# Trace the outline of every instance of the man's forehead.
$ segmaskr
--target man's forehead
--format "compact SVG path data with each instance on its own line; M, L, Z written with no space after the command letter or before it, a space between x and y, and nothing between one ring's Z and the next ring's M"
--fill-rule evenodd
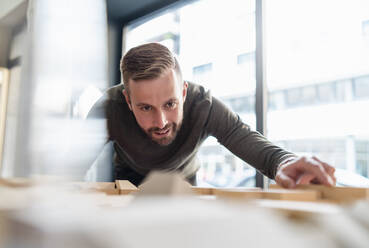
M158 101L163 102L167 101L173 98L178 99L180 96L180 88L175 77L175 73L169 72L160 77L153 79L144 80L136 81L131 81L129 86L130 92L130 96L133 101L140 102Z

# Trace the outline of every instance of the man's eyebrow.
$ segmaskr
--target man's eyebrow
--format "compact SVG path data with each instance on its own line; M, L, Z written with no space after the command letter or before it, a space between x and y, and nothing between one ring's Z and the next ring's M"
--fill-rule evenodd
M141 103L136 103L135 105L139 107L144 106L153 106L147 103L139 102ZM174 97L172 98L168 99L170 100L165 101L165 103L172 102L176 102L180 101L176 98Z
M171 102L178 102L178 99L174 97L172 98L170 98L170 99L166 101L166 103Z
M150 104L144 103L138 103L135 105L139 107L142 106L152 106Z

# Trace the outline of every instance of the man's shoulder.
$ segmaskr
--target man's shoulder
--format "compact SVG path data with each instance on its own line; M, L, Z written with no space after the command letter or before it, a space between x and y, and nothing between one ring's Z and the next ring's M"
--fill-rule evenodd
M187 100L192 101L190 102L194 101L196 102L205 100L206 101L211 101L211 95L209 90L205 89L202 85L195 83L187 81L186 82L188 83L187 96Z
M108 100L123 102L125 101L123 93L124 88L124 84L120 83L120 84L113 86L107 89L105 95Z
M185 115L190 116L192 120L193 119L198 119L198 120L206 118L211 108L212 104L212 97L210 91L208 90L204 87L199 84L187 81L188 85L187 94L184 106L184 111Z
M88 118L99 117L106 116L107 112L108 109L113 105L125 103L125 101L123 93L124 85L122 84L118 84L107 89L104 93L94 104L90 110L88 114Z

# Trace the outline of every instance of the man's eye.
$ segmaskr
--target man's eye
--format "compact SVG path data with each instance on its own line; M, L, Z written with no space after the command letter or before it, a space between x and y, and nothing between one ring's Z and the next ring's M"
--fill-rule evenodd
M166 105L166 107L170 109L175 108L176 104L175 102L168 102Z
M142 111L150 111L151 110L151 106L144 106L140 108Z

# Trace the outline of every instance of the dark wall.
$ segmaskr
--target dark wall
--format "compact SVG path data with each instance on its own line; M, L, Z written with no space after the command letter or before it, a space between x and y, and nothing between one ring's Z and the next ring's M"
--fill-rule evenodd
M116 21L109 20L108 23L108 71L109 85L114 85L119 84L121 79L120 76L119 63L120 65L120 59L122 55L122 34L123 26Z

